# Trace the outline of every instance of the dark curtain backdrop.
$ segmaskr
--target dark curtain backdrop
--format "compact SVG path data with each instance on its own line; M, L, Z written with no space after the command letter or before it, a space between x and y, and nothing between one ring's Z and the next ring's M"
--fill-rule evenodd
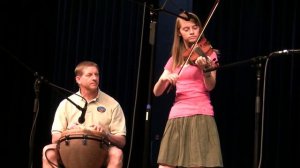
M165 3L166 10L177 13L181 10L194 11L204 23L214 3L212 0L206 1L194 0L184 1L176 0L146 1L138 0L112 1L104 0L54 1L20 0L0 3L0 45L3 99L1 105L2 109L1 124L3 131L2 141L3 162L15 167L29 166L30 151L33 152L33 167L41 167L41 157L42 147L51 141L50 131L56 106L68 94L59 87L73 92L77 91L73 72L76 64L83 60L92 60L98 63L101 69L101 89L118 100L123 107L127 121L127 144L124 150L124 167L142 167L145 157L149 158L149 167L156 167L156 160L160 139L172 100L172 93L164 95L158 98L152 97L151 86L158 78L169 55L173 36L174 16L162 11L158 12L157 28L155 34L155 54L152 54L153 48L148 42L150 29L149 5L160 7ZM241 64L218 70L217 86L212 93L212 101L215 107L216 119L219 130L225 168L248 168L253 167L254 154L255 112L257 86L260 86L261 109L259 126L262 140L262 167L272 167L281 168L297 166L298 153L300 149L299 140L299 103L300 97L299 80L299 53L271 57L267 65L262 61L261 85L257 85L257 64ZM213 46L221 51L219 60L221 65L225 65L267 55L274 51L286 49L299 49L300 7L298 0L257 1L247 0L239 2L228 0L220 2L205 31L206 36ZM34 87L36 76L45 78L39 88L39 108L36 114L33 107L36 94ZM151 130L144 129L146 107L150 102ZM152 131L149 140L149 153L144 154L145 144L144 138L148 131ZM34 132L32 149L29 145L31 133ZM36 118L36 124L33 131L31 129ZM150 64L154 58L154 65ZM267 71L263 73L266 65Z
M221 50L220 61L221 64L228 64L261 56L267 56L272 52L285 49L300 49L300 22L299 1L292 0L282 1L275 1L271 0L263 1L226 1L221 1L205 33L214 46ZM271 57L267 65L267 72L261 76L260 91L262 109L260 115L261 119L259 126L263 131L260 138L263 138L262 149L256 157L262 155L261 162L261 167L274 167L278 168L289 167L297 167L297 154L300 148L299 139L299 132L300 108L296 105L299 103L300 89L299 84L300 80L299 69L300 53L296 54L289 54L276 57ZM218 74L218 83L215 91L213 94L213 100L216 111L216 117L220 132L225 167L253 167L255 120L256 103L255 105L258 86L257 83L257 64L243 64L243 65L220 70ZM204 18L206 17L209 7L204 8L202 1L194 1L194 11ZM262 72L266 67L262 67ZM262 84L266 84L265 89ZM265 98L263 94L265 90Z
M96 0L62 1L43 1L29 0L31 1L1 2L1 68L4 75L3 79L4 83L5 99L2 104L6 109L3 116L2 128L5 128L3 140L1 147L5 151L4 159L14 160L10 167L26 167L30 162L32 156L33 167L41 167L41 155L43 146L51 142L51 136L50 132L55 110L61 100L71 94L67 91L74 92L78 89L74 79L74 69L77 63L83 60L92 60L100 65L100 88L115 98L121 105L124 111L127 123L127 145L124 149L125 156L124 161L124 167L127 166L129 158L133 158L129 167L138 167L142 159L141 151L143 144L142 138L143 134L144 113L146 106L147 89L150 82L148 81L150 65L148 63L150 59L150 46L148 42L149 26L149 4L144 1L127 0L123 1ZM38 112L33 113L34 100L36 96L34 88L35 80L43 77L38 96L40 104ZM29 147L31 135L34 145ZM36 127L32 125L36 119ZM33 74L37 74L37 79Z
M211 94L213 104L215 108L215 115L219 131L225 168L253 168L254 158L261 158L261 167L274 167L278 168L291 167L297 167L298 153L300 148L299 139L299 102L300 90L299 65L300 57L299 53L274 56L270 57L266 66L263 58L274 51L286 49L300 49L300 22L299 2L295 0L277 1L268 0L262 1L255 0L243 1L221 0L207 26L204 33L215 49L220 49L219 61L221 66L226 64L228 68L218 69L217 86ZM173 38L174 24L175 17L169 15L162 12L158 22L160 31L158 31L157 52L154 75L157 81L169 56ZM168 94L153 100L153 123L157 121L163 124L153 124L153 146L159 147L159 142L167 117L173 95ZM194 0L187 4L180 0L167 2L166 9L179 12L180 8L196 13L204 23L207 19L216 1L206 1ZM262 67L258 69L255 60L263 57ZM260 152L254 156L254 149ZM260 82L256 81L260 73ZM256 104L256 100L260 100L260 104ZM255 134L259 136L255 142ZM165 1L161 0L161 6ZM255 149L257 142L259 146ZM257 125L258 130L254 131ZM263 108L257 111L259 107ZM262 149L260 145L262 140ZM266 67L267 71L264 73Z

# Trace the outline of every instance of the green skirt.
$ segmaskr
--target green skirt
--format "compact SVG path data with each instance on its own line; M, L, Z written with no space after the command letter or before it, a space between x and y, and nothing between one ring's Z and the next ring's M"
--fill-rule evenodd
M223 164L218 132L214 117L205 115L197 115L193 116L171 119L168 120L164 131L164 134L161 141L157 163L163 165L175 166L182 167L223 167Z

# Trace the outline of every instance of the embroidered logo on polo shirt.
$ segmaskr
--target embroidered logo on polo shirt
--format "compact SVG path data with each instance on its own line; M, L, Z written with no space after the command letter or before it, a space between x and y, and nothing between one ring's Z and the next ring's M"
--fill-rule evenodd
M102 113L106 111L106 108L102 106L98 106L97 109L98 112L102 112Z

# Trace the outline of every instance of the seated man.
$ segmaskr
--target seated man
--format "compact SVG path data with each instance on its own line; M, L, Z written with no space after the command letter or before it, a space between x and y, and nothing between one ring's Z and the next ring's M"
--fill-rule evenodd
M52 137L52 144L46 145L43 149L43 155L42 160L43 164L43 168L64 167L63 163L61 161L58 150L56 148L58 143L61 138L63 133L70 130L87 130L103 136L104 140L109 143L107 150L107 156L103 164L109 168L122 168L123 164L123 153L122 149L126 143L126 130L125 117L122 109L120 105L116 100L99 89L99 68L96 63L89 61L83 61L76 66L75 71L75 80L79 87L79 91L76 93L61 101L56 111L51 131ZM84 117L84 123L78 120L82 114L82 110L79 110L72 102L83 107L86 105L86 113ZM80 156L80 153L76 154ZM104 158L99 158L100 160Z

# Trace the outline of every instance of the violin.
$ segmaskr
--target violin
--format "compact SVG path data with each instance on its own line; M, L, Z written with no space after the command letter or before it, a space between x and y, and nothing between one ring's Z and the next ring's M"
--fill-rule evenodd
M183 53L183 57L186 59L190 56L189 60L193 62L200 56L202 56L208 59L207 55L211 55L212 54L214 50L212 46L208 40L204 37L202 37L200 41L200 42L197 43L197 46L193 46L185 51ZM190 51L193 49L195 51ZM195 45L194 43L193 45Z
M186 62L190 62L194 63L194 61L200 56L204 56L208 61L208 59L207 55L211 55L214 50L210 44L209 41L208 42L204 36L202 36L202 35L208 24L215 10L218 5L220 0L216 0L214 5L213 6L207 19L198 38L191 48L186 50L183 54L185 61L183 65L181 67L178 73L179 76L182 71L183 67L188 63ZM172 86L171 84L167 91L168 92L171 90ZM215 62L215 65L218 66L218 62ZM214 59L213 61L215 61Z

